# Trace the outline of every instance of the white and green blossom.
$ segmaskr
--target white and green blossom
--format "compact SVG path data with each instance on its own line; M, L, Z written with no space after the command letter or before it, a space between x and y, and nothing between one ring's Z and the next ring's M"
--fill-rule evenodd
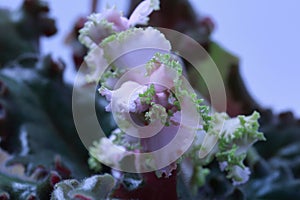
M227 178L232 179L234 185L244 184L249 178L250 172L249 168L245 166L244 162L248 151L255 142L265 139L262 133L258 131L259 125L258 123L259 115L256 111L250 116L239 116L231 119L226 113L216 113L212 116L210 129L206 132L202 131L197 136L198 140L191 149L191 151L188 155L193 159L195 164L201 165L205 166L215 159L219 162L221 171L227 172ZM197 151L200 159L194 156Z
M98 46L102 41L104 39L113 34L124 31L128 29L137 25L146 25L149 19L148 16L154 11L159 9L159 0L146 0L141 2L133 12L129 19L123 16L123 13L119 11L114 7L105 9L102 13L94 13L89 16L87 21L84 26L79 32L80 33L79 37L79 41L87 47L87 48L92 49Z
M92 147L90 147L89 151L91 156L101 162L108 166L117 167L119 167L120 163L124 157L130 155L126 150L125 147L119 145L113 144L113 138L108 139L110 138L103 137L105 138L101 138L100 141L94 143Z

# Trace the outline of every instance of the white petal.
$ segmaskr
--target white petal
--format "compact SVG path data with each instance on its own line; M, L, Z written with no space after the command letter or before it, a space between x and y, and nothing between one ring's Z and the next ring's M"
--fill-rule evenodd
M92 82L94 81L98 82L101 76L104 72L105 70L108 66L108 64L104 56L104 54L103 49L97 47L93 49L92 49L84 59L87 65L90 69L92 71L90 75L89 73L87 76L87 80L88 82Z
M171 45L170 43L161 32L151 27L145 29L139 28L134 28L117 34L108 38L101 43L101 47L102 47L104 51L104 55L107 59L111 63L118 68L131 68L139 66L144 65L158 52L169 52L171 49Z
M146 25L149 19L148 17L154 10L158 10L159 8L159 0L145 0L139 4L133 12L129 19L129 24L130 26L134 26L138 24L142 25Z

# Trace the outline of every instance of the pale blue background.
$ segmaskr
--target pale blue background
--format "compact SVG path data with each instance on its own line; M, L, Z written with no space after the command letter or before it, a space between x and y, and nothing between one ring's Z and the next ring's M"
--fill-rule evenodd
M300 81L300 51L298 50L300 46L300 0L294 0L276 1L246 0L191 0L196 9L207 15L212 17L216 24L216 29L213 35L213 38L233 53L240 57L241 61L241 71L248 88L254 97L264 106L272 108L277 112L293 109L300 117L300 93L299 89ZM90 1L82 0L48 0L52 9L52 16L56 17L59 33L54 37L50 39L46 39L42 41L42 49L44 53L51 53L56 57L62 57L67 63L71 63L70 56L70 51L63 43L64 38L77 17L88 15ZM0 0L0 6L15 8L19 5L22 0ZM111 0L101 1L100 9L108 2L113 5L115 1L119 8L123 9L127 1L123 0ZM67 68L66 79L71 81L73 76L73 70Z

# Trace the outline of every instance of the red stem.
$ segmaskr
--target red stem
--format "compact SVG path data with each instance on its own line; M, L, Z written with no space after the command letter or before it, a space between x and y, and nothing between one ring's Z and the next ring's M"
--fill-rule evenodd
M136 190L132 191L127 191L122 185L114 192L113 197L113 198L122 199L134 199L151 200L155 199L156 200L176 200L178 199L177 194L176 185L177 187L177 177L176 170L174 170L169 178L157 178L157 177L154 172L148 173L143 174L143 178L145 183L142 187Z

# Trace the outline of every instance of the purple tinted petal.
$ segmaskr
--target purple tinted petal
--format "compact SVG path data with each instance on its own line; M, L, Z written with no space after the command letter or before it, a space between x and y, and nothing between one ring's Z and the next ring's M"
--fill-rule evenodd
M104 17L108 22L113 23L113 28L116 32L120 32L125 30L129 28L129 26L128 19L122 16L121 12L115 9L116 8L112 8L107 10L103 13Z
M149 138L145 138L141 139L141 141L144 153L145 152L150 152L155 151L167 145L175 136L179 128L180 127L173 125L169 125L171 126L165 127L158 133L154 136Z

